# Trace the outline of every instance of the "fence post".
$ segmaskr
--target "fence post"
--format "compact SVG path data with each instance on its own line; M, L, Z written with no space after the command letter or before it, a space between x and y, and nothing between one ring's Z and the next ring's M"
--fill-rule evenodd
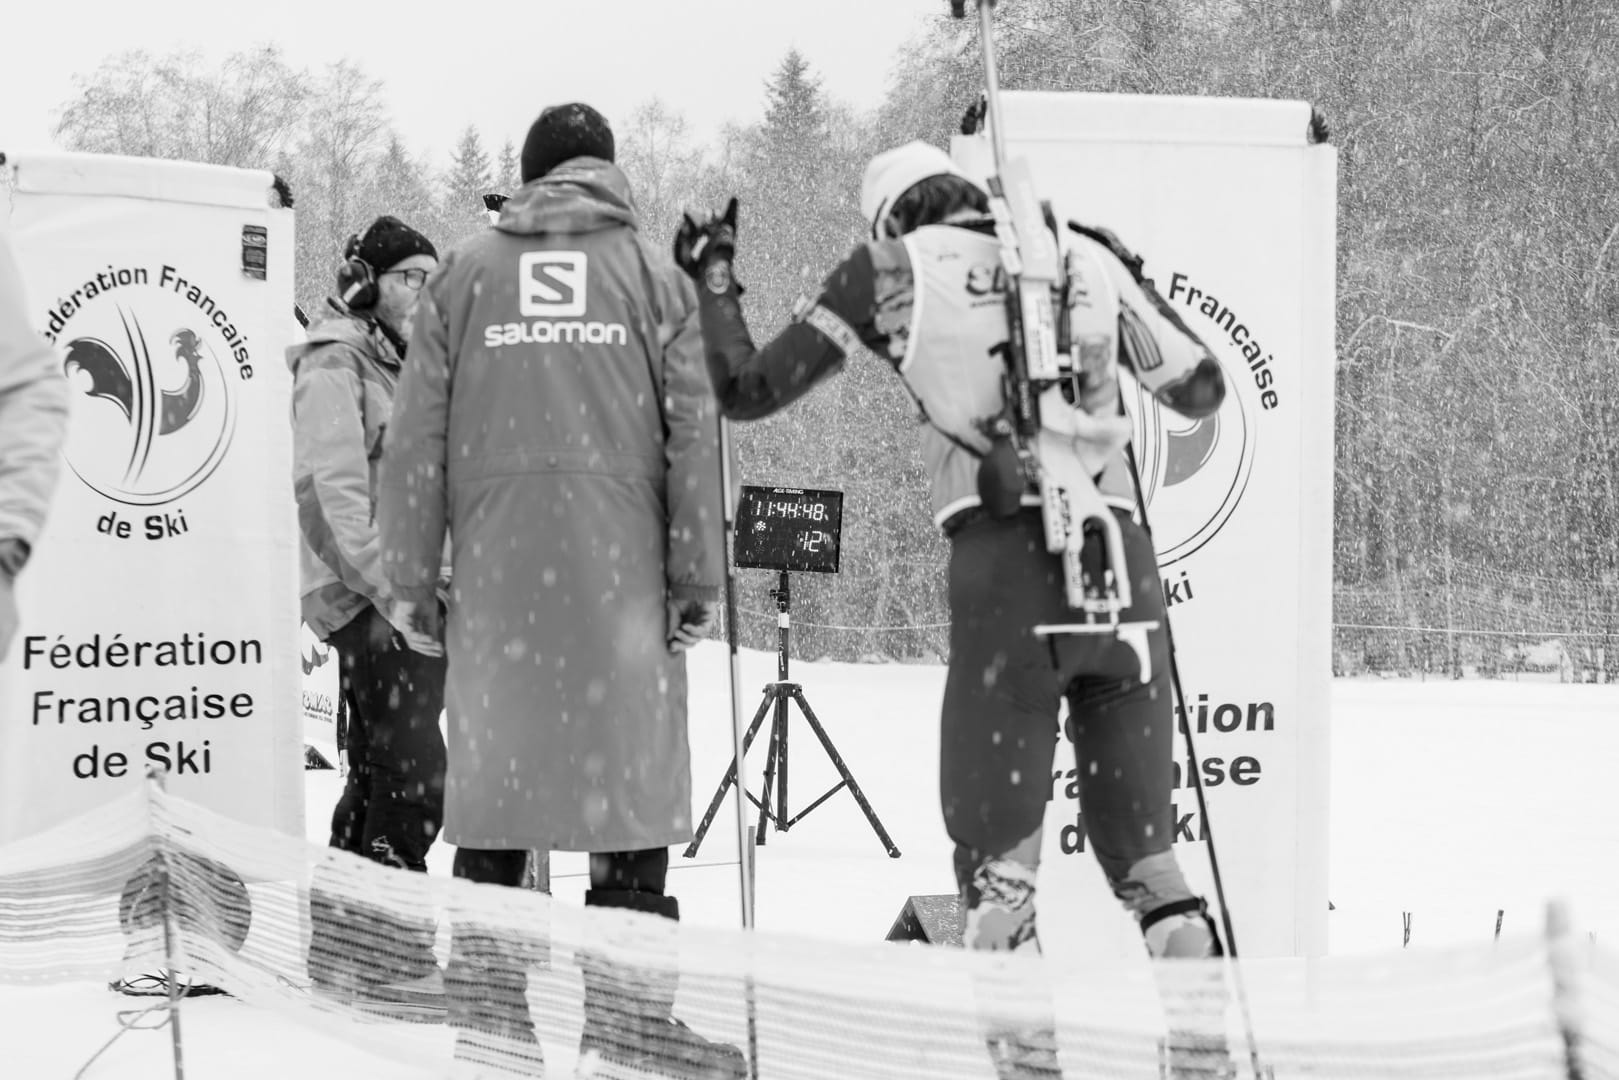
M185 1075L181 1026L180 998L184 995L180 988L176 966L175 935L175 910L169 861L164 848L164 837L153 836L154 861L157 880L158 900L163 926L165 973L169 999L169 1022L171 1029L171 1043L175 1080L183 1080ZM167 771L156 765L148 766L149 796L147 805L151 806L151 796L162 794L165 790L164 779Z
M1576 971L1578 961L1570 916L1566 904L1559 900L1553 900L1547 906L1546 929L1548 959L1553 985L1553 1012L1561 1037L1563 1047L1564 1075L1567 1080L1585 1080L1581 1060L1581 1024Z

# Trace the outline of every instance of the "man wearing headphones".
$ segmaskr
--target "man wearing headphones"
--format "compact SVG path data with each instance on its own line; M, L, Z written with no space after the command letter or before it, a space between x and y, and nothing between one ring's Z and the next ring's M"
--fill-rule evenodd
M349 240L325 314L308 328L306 341L287 350L293 377L294 478L301 532L302 619L337 652L349 725L338 737L347 759L347 782L333 814L330 845L388 865L425 873L427 852L440 831L446 750L438 720L444 703L445 659L409 648L395 623L395 601L382 568L382 552L374 517L377 471L421 287L438 260L434 244L398 219L384 215ZM427 1004L442 1007L442 980L431 950L431 927L400 935L393 926L388 950L371 950L363 974L338 960L358 955L352 944L341 950L332 936L344 914L317 890L312 903L316 931L310 953L310 972L317 989L342 995L357 992L391 998L428 998Z

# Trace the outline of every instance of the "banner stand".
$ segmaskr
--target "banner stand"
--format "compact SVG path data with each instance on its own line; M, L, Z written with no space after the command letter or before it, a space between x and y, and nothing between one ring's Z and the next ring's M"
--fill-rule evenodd
M55 346L70 384L71 420L50 517L17 587L21 628L0 673L0 844L38 833L141 785L149 769L164 770L170 791L236 820L304 836L296 511L291 484L290 375L284 359L293 305L293 216L279 205L270 172L104 155L10 154L10 210L2 219L19 262L37 330Z

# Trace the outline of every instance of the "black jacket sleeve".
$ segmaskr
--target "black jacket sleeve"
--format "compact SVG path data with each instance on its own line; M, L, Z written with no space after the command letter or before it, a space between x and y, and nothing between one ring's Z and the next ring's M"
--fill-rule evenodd
M807 393L812 387L841 368L849 353L862 344L885 353L887 337L877 329L876 278L870 245L862 245L829 274L816 301L801 305L792 322L762 348L756 348L744 318L735 282L725 262L710 263L698 287L701 325L708 370L723 416L738 420L758 419L773 414Z

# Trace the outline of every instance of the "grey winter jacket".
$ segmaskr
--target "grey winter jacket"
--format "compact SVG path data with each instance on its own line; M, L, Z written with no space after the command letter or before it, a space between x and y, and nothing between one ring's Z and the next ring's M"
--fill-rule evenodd
M300 526L301 607L303 620L323 641L370 605L384 605L389 594L374 519L377 468L402 363L393 345L373 323L340 310L329 309L327 316L309 327L306 341L287 348L287 362L293 374L294 483Z
M694 292L668 260L638 234L627 182L615 165L582 157L523 187L503 206L498 222L450 251L426 284L384 454L379 512L388 576L400 597L427 602L445 529L454 542L454 583L446 636L449 763L443 836L458 846L603 851L653 848L687 840L692 832L684 657L666 650L666 601L673 598L716 599L723 574L717 416L702 357Z
M21 273L4 232L0 234L0 539L15 538L32 545L41 529L60 473L60 451L65 438L68 415L68 388L58 354L33 327L28 311Z

